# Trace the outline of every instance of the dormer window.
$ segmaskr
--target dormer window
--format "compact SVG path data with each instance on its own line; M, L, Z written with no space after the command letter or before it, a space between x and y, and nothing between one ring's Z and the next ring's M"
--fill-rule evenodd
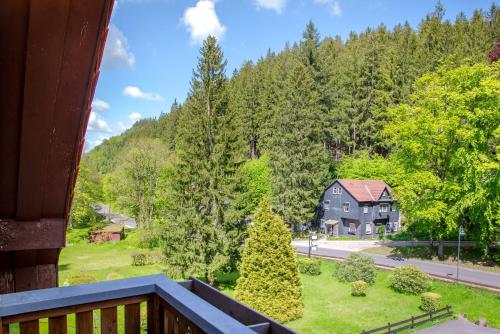
M333 193L334 195L338 195L342 193L342 188L340 187L333 187Z

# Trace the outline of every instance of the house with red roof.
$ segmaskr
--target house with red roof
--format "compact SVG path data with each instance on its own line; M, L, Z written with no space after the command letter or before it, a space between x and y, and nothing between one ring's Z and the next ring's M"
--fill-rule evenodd
M322 196L318 214L321 228L325 234L333 236L344 235L353 235L361 237L370 237L392 233L399 230L400 226L400 216L397 201L393 198L391 188L382 180L367 180L337 179L330 186L326 188Z

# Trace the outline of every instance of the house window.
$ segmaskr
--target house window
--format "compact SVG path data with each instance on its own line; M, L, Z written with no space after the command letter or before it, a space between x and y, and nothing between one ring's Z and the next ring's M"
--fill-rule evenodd
M368 214L368 206L364 206L363 208L363 212L364 214Z
M333 187L333 194L341 194L342 192L342 188L338 187Z
M325 211L329 210L330 202L329 200L325 200L323 203L324 205L324 209Z
M356 232L356 224L354 223L349 223L348 233L353 234L357 233Z
M343 211L345 212L349 212L350 210L350 203L348 202L344 202L343 205Z
M369 223L367 223L366 226L366 232L364 233L368 234L372 234L372 225Z
M388 204L381 204L380 207L380 212L388 212L389 207Z
M391 205L391 211L394 212L396 211L396 206L395 205Z

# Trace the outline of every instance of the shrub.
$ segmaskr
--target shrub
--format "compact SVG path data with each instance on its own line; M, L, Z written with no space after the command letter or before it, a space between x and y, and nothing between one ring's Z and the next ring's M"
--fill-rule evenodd
M137 252L139 253L134 253L131 255L132 259L132 265L135 266L141 266L154 264L162 262L163 258L163 254L160 252Z
M351 295L354 296L365 296L367 291L368 285L365 281L359 280L360 281L355 281L351 283Z
M299 272L303 274L314 276L322 274L321 273L321 261L317 259L307 258L298 258Z
M440 294L430 292L426 292L421 295L421 304L420 308L425 311L429 312L430 311L434 311L438 309L440 307L442 298Z
M385 232L385 227L383 226L378 226L376 229L376 234L384 234Z
M68 285L74 285L87 284L94 283L97 281L95 277L87 274L81 273L77 274L73 274L72 276L68 277L67 281Z
M242 261L240 267L240 276L237 281L235 292L236 299L254 309L280 322L291 320L298 318L303 315L302 289L295 252L291 245L291 234L281 218L271 212L268 202L263 200L257 209L253 217L254 224L249 227L249 237L242 253Z
M362 255L358 253L353 253L348 256L346 260L338 264L337 269L335 274L340 281L345 282L352 282L361 280L369 284L374 283L376 271L373 259L367 256Z
M415 267L411 266L397 267L390 278L391 285L393 289L399 292L411 294L419 294L424 292L430 289L431 283L428 275Z

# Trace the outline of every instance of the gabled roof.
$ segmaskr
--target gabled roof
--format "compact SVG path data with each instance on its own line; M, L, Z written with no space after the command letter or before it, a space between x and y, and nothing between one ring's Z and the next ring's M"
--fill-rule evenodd
M379 200L384 190L387 189L390 193L390 187L382 180L365 180L343 179L338 179L333 183L338 182L359 202L370 202Z

